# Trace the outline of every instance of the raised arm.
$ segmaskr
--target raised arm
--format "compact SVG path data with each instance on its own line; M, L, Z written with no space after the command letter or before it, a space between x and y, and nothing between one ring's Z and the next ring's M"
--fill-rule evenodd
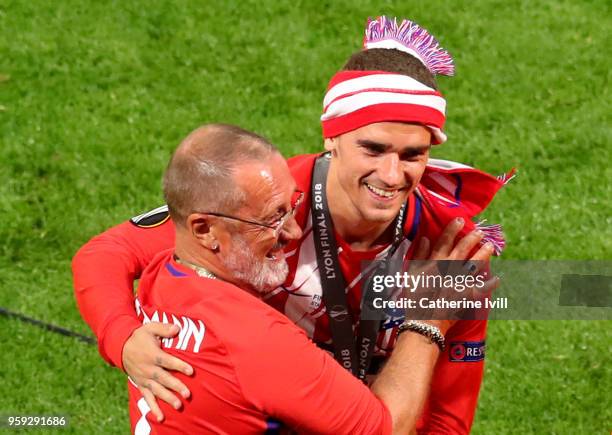
M448 347L438 360L432 378L431 393L426 404L426 418L419 422L416 433L423 434L438 433L469 434L477 407L478 397L483 377L485 350L484 352L487 320L460 320L450 328L446 336Z
M440 353L437 346L431 343L429 339L414 332L404 332L398 339L391 357L372 385L372 391L384 400L393 416L394 429L398 428L400 433L416 433L417 421L421 415L431 388L438 385L442 380L437 378L444 375L438 371ZM473 231L455 241L464 225L463 220L455 219L448 224L430 251L430 242L423 237L420 241L413 260L469 260L482 265L488 261L493 252L492 246L488 244L478 247L483 235L477 231ZM443 320L421 320L420 322L436 327L446 339L448 345L451 338L450 331L457 325L457 321ZM431 310L429 319L453 319L454 314L443 309ZM486 289L493 290L499 281L494 278L487 282ZM466 291L462 296L469 297L479 297ZM454 396L449 394L445 401L451 402ZM410 320L411 310L407 310L406 319ZM414 294L419 295L419 290Z
M415 433L417 422L429 393L436 364L440 353L437 345L418 333L407 331L399 336L391 357L371 387L371 395L362 383L352 376L329 356L305 342L300 331L280 323L262 336L261 341L256 344L257 360L250 357L242 363L237 371L239 379L247 395L251 395L264 405L264 411L288 423L300 432L311 433L387 433L391 431L398 434ZM473 231L455 243L455 239L463 226L461 220L449 224L430 252L429 240L422 239L414 259L446 260L467 259L479 262L487 261L493 251L490 246L477 247L483 235ZM453 325L453 321L439 320L426 320L429 324L438 328L444 336ZM433 318L441 318L434 313Z
M133 282L156 254L174 246L174 226L168 217L167 208L161 207L112 228L88 241L76 254L72 263L75 297L82 316L97 337L100 355L108 362L126 371L139 386L156 417L162 419L162 414L155 400L154 395L174 406L180 406L180 402L168 389L181 393L185 397L189 395L189 389L163 369L179 370L188 375L192 373L192 367L160 350L158 337L169 337L178 333L178 327L154 323L143 326L137 319L134 306Z
M73 259L72 265L75 295L81 314L98 339L100 353L106 361L122 369L121 353L126 340L137 327L141 326L136 317L134 306L133 282L157 252L172 247L174 243L174 227L167 219L150 228L140 227L131 221L118 225L93 238L80 248Z

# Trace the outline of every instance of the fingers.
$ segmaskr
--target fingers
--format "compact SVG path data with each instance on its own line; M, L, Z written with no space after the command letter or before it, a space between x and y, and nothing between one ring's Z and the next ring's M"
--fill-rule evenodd
M176 409L180 409L183 403L172 392L156 381L146 381L142 386L142 388L150 391L154 396L152 400L160 399L167 403L171 406Z
M478 293L483 293L488 294L493 292L493 290L497 289L499 286L501 281L499 277L495 276L494 275L491 279L487 280L481 288L477 288Z
M151 411L157 420L159 422L163 421L164 417L163 413L158 405L155 397L151 391L146 388L138 387L145 400Z
M500 284L500 280L498 276L494 276L486 281L485 280L482 286L476 285L471 287L470 291L471 293L471 298L475 300L481 300L491 296L494 290L498 288Z
M434 246L430 258L434 260L441 259L447 259L453 248L455 239L465 224L464 218L455 218L447 225Z
M491 257L494 252L494 247L492 243L488 242L483 245L480 248L472 257L470 260L474 261L485 262L489 261Z
M160 367L155 369L152 375L152 379L159 383L164 387L179 393L182 397L187 398L190 396L190 392L184 383L163 369L180 371L188 375L192 375L193 371L191 366L172 356L166 354L160 353L160 356L156 357L156 364Z
M151 322L140 328L146 331L159 337L169 338L177 335L180 330L179 325L171 324L166 324L158 322Z
M177 370L188 376L193 375L193 367L175 357L164 352L160 347L160 337L173 337L179 330L178 326L153 322L138 328L125 343L122 356L125 371L134 381L138 386L148 390L150 394L146 394L151 400L145 399L153 411L152 403L159 399L178 409L181 405L180 399L171 391L178 393L185 398L190 397L190 392L186 385L166 370ZM159 409L156 402L154 408ZM156 417L160 416L156 413Z
M477 229L469 233L458 242L455 247L451 252L451 259L458 259L460 260L467 259L470 253L478 244L482 240L484 236L484 232Z
M192 366L178 358L163 352L159 352L161 353L156 357L156 364L159 366L169 370L178 371L190 377L193 373L193 369Z

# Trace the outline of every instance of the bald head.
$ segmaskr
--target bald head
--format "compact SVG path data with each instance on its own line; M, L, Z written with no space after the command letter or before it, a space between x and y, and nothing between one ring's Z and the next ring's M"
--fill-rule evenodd
M250 161L260 161L279 151L264 138L256 134L232 125L222 124L209 124L196 129L183 140L174 153L165 172L163 182L164 197L168 205L171 217L176 224L183 226L187 217L196 210L209 212L230 213L241 206L245 198L241 189L237 187L234 177L236 167Z

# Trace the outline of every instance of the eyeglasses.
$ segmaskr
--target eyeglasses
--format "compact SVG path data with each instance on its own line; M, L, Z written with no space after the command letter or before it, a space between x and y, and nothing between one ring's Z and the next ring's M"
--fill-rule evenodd
M195 212L233 220L265 228L272 229L274 237L278 237L282 228L283 228L287 221L295 216L298 208L303 201L304 196L304 192L296 191L293 195L291 202L291 209L272 224L268 224L219 213L209 212Z

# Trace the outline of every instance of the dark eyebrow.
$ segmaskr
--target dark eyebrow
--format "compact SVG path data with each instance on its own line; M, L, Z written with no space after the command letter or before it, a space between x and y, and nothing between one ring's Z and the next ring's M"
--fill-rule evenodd
M408 148L404 150L401 154L401 158L409 158L424 154L426 152L431 148L431 145L423 145L421 146L417 146Z
M379 152L383 152L392 147L388 144L378 142L366 139L359 139L358 141L357 139L357 144L363 147Z

